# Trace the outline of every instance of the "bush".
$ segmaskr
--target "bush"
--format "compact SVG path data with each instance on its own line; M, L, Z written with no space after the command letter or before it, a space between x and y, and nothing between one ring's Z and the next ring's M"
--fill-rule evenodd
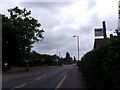
M118 38L119 39L114 39L110 41L109 41L101 47L93 50L85 54L83 58L81 60L81 64L79 66L82 70L88 84L88 87L93 88L114 88L112 89L116 88L120 89L120 39Z

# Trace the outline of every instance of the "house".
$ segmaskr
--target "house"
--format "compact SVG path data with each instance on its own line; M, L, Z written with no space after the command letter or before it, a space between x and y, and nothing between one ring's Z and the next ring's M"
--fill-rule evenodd
M99 38L101 39L95 39L94 44L94 49L99 47L103 45L105 41L105 39L103 38Z

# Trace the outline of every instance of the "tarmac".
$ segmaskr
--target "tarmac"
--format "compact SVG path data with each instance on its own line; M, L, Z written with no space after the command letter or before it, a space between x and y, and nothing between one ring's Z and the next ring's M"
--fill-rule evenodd
M77 67L79 66L74 65L76 66L70 70L66 75L64 78L64 79L59 87L59 89L65 89L63 88L67 89L65 88L70 89L78 89L76 90L86 89L87 88L86 83L81 70ZM4 77L1 79L6 80L7 80L8 77L11 78L15 77L15 74L19 74L17 75L22 76L23 73L23 76L25 71L26 73L26 74L30 72L26 72L25 69L26 68L21 68L19 69L14 69L10 71L4 72Z
M66 88L77 89L81 89L85 88L83 89L87 88L85 80L80 69L76 66L74 67L76 68L74 68L67 73L66 77L60 87L61 88Z

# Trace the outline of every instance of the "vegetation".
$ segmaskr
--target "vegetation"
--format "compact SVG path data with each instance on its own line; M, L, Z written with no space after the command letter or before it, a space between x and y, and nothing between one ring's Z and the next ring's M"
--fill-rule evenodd
M73 63L76 63L76 57L74 55L74 59Z
M3 52L2 57L3 63L7 62L9 64L9 68L11 68L12 65L16 65L16 62L18 66L19 65L23 65L25 57L26 58L30 56L28 56L29 54L33 43L34 43L38 41L43 39L42 33L45 32L41 29L39 29L41 25L36 19L30 16L31 12L32 11L27 11L25 8L22 10L17 7L16 7L12 9L9 9L8 11L10 15L9 17L8 17L4 15L2 15L2 32L3 30L2 35L3 33L2 38L2 46L3 50L2 50ZM19 63L17 63L18 61Z
M48 55L44 54L44 55L38 53L34 51L31 52L32 45L36 42L37 42L43 39L44 38L43 35L44 30L39 28L41 27L41 24L36 19L30 16L31 15L31 11L27 11L24 7L24 9L20 9L17 7L9 9L8 8L9 16L2 15L2 49L2 60L3 70L7 69L11 69L12 66L24 66L25 63L30 63L30 66L34 66L49 65L62 65L62 63L71 64L73 61L72 57L70 57L70 55L67 51L65 58L61 58L56 55ZM74 63L76 61L75 57L74 59ZM5 65L7 65L7 68L5 68Z
M63 61L62 57L61 59L56 55L48 55L44 54L44 55L38 53L34 51L31 52L32 45L36 42L43 39L44 38L42 34L43 34L44 30L42 29L40 29L41 24L34 18L30 16L31 12L32 11L28 11L24 8L23 10L18 8L19 7L14 7L16 8L10 9L8 11L10 15L9 17L4 15L2 15L2 35L2 46L3 50L2 59L3 70L7 69L11 69L12 66L25 66L23 65L27 62L29 62L30 66L34 66L51 65L62 65ZM5 68L4 64L7 63L7 68Z
M111 38L107 40L105 44L99 48L97 48L85 54L84 56L81 60L81 62L79 62L79 66L82 70L88 84L88 87L93 88L105 88L120 89L120 35L119 30L116 30L117 36L110 35L111 37Z
M52 55L40 54L34 51L30 53L30 58L29 56L30 60L29 58L30 64L30 66L36 66L49 65L47 66L54 65L62 65L62 59L61 59L56 55Z
M67 51L66 56L64 59L64 64L72 64L73 62L72 56L71 58L70 55Z

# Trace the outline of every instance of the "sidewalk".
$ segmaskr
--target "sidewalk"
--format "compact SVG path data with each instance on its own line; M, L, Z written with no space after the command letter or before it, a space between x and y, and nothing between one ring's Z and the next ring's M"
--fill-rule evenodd
M2 71L2 81L4 81L15 78L21 77L28 73L28 71L27 73L24 67L12 67L11 69L6 71Z
M74 68L69 71L65 79L60 87L61 88L74 88L72 89L77 88L75 89L87 88L85 82L84 77L83 79L82 73L76 65Z
M24 67L12 67L10 70L2 71L2 73L7 73L12 74L19 73L26 72L26 68ZM29 71L36 69L43 68L44 68L47 67L45 68L50 67L57 67L55 66L36 66L34 67L29 67Z
M25 67L12 67L10 70L2 71L2 80L4 81L9 80L15 78L21 77L26 75L30 75L28 74L34 71L33 70L38 68L40 67L30 67L29 72L28 70L27 72Z
M25 67L13 67L9 70L3 71L3 73L19 73L25 71Z

